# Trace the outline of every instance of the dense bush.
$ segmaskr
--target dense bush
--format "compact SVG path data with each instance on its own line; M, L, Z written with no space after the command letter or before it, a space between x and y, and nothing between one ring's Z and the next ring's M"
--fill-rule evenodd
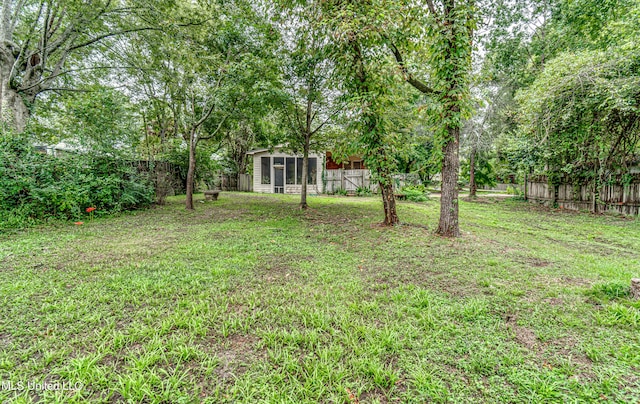
M24 138L8 135L0 135L0 228L20 227L52 219L80 219L88 214L84 211L88 207L96 207L95 215L100 215L135 209L147 206L153 202L154 192L152 184L138 172L130 162L109 156L86 153L71 154L59 157L38 153Z
M406 186L401 189L401 192L405 197L408 200L416 202L423 202L428 201L428 193L424 185L409 185L411 186Z

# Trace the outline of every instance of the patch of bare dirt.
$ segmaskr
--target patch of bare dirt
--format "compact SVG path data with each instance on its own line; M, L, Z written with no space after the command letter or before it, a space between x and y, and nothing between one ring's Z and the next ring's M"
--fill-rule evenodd
M13 341L12 342L12 337L8 334L6 334L2 333L4 334L0 334L0 348L4 349L9 348Z
M575 348L578 344L578 341L575 337L569 336L559 338L548 342L547 347L549 349L556 353L560 354L561 356L569 358L572 364L578 365L577 367L587 371L591 369L592 362L586 355L577 353L571 348ZM586 375L582 376L586 378Z
M536 351L538 347L538 339L533 331L527 327L521 326L517 324L517 317L509 315L506 318L507 327L514 332L516 341L521 345L532 351Z
M534 353L541 367L552 369L557 366L556 358L561 357L567 359L575 368L575 372L571 377L577 380L594 380L595 376L592 370L592 361L583 354L576 351L575 347L580 343L574 336L567 336L544 342L539 341L534 332L528 328L517 324L517 317L512 315L508 315L505 320L508 328L512 330L515 335L515 339L518 343Z
M550 262L538 259L531 259L529 262L531 266L536 267L547 267L551 265L552 263Z
M565 301L561 298L547 298L542 301L553 306L557 306L564 305Z
M264 354L256 350L256 346L259 340L257 337L251 335L233 334L225 339L212 342L215 347L214 351L217 357L220 361L214 372L223 382L228 382L245 372L250 363L260 358Z
M577 277L566 276L554 277L547 274L539 274L536 278L537 282L546 286L552 286L587 287L591 287L593 281L589 279Z
M295 279L299 279L299 269L295 268L293 264L300 262L306 262L314 260L315 256L296 254L278 255L269 256L268 255L264 257L260 266L254 271L255 277L251 280L262 284L266 283L287 284Z
M377 386L374 390L370 390L362 393L359 397L350 400L353 403L370 403L374 402L379 403L388 403L390 402L384 390L378 387Z
M514 259L515 262L522 264L528 267L537 268L543 268L551 266L555 263L547 261L540 258L520 255L517 255Z
M586 287L591 287L591 286L593 282L590 280L583 278L562 276L558 281L558 283L569 284L567 285Z

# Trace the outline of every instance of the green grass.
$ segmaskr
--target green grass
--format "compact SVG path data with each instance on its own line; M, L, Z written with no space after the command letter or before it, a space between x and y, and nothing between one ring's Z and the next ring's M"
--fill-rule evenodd
M640 276L640 221L627 219L552 211L510 200L461 202L462 237L456 241L433 236L439 211L436 202L398 204L403 227L381 228L381 203L374 198L311 197L309 212L298 211L296 197L223 193L218 202L198 203L196 212L186 212L179 197L165 206L134 214L26 231L0 237L0 382L45 382L84 386L76 391L0 391L0 401L90 402L358 402L637 402L640 398L640 303L629 299L629 278Z

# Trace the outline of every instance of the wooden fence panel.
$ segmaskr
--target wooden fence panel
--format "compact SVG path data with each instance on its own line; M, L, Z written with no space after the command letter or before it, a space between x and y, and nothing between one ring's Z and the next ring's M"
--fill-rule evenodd
M339 191L340 190L345 190L348 192L354 192L360 187L369 189L374 192L377 190L377 184L371 182L371 175L370 170L362 169L346 170L339 169L335 170L326 170L324 176L324 192L331 194Z
M363 169L346 170L340 169L334 170L326 170L324 179L325 183L325 193L334 193L340 190L345 190L348 192L354 192L359 188L367 188L376 193L378 189L378 184L371 181L371 170ZM416 174L408 174L403 173L393 175L393 183L394 189L398 190L407 185L417 185L421 183L419 176Z
M508 188L516 188L522 190L523 190L523 186L519 184L507 183L497 183L494 185L485 185L480 189L487 190L507 191Z
M570 210L584 210L593 211L594 205L594 193L593 186L588 184L577 184L577 185L566 183L560 184L557 188L557 198L554 198L554 189L548 185L545 178L537 178L533 181L527 182L528 199L534 201L549 205L556 203L558 207ZM630 184L610 183L602 186L599 193L598 211L606 211L619 213L633 216L640 215L640 178L636 178Z
M217 186L223 191L230 191L249 192L253 192L253 177L249 174L238 174L237 176L231 175L219 175L217 181Z
M238 183L237 190L243 192L252 192L253 190L253 179L251 175L249 174L239 174L238 177Z

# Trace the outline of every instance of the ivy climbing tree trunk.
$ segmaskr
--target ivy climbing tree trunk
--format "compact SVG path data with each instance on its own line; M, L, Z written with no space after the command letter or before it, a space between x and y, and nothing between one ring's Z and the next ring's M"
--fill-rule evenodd
M386 13L378 7L381 3L357 0L324 0L318 3L322 5L324 11L320 20L331 30L330 38L334 41L333 58L336 68L344 78L344 88L349 95L354 111L354 127L359 133L357 140L353 142L359 148L358 153L362 153L366 167L371 171L371 180L378 183L382 199L385 217L383 223L387 226L393 226L399 223L394 194L392 173L396 168L396 160L393 156L396 139L391 136L395 124L388 113L398 105L391 95L395 83L389 80L388 74L390 70L387 58L382 56L386 45L386 36L380 29L383 25L378 18Z
M446 237L457 237L461 234L459 233L458 212L459 214L458 201L459 154L459 128L451 127L448 130L449 138L443 148L442 179L441 192L440 215L439 224L436 233Z
M352 42L354 52L355 86L356 92L364 102L363 109L363 132L361 136L362 142L365 146L365 163L374 173L377 178L382 198L385 217L383 223L387 226L393 226L399 224L399 218L397 214L392 178L390 168L391 159L385 147L384 130L379 114L381 113L376 94L369 89L370 84L360 47L357 42Z
M473 0L442 0L437 3L432 0L426 0L426 6L421 3L417 3L418 12L425 15L425 23L429 34L425 36L423 30L417 31L415 40L420 41L426 38L425 45L432 47L432 56L428 63L431 67L432 74L429 80L433 85L423 82L410 72L404 61L399 48L392 40L388 39L389 46L395 57L404 80L419 91L428 96L439 106L439 116L431 119L438 125L437 135L441 138L442 149L442 177L440 219L436 234L447 237L458 237L460 234L458 218L458 192L460 131L462 126L462 111L468 101L473 32L475 21L475 4ZM406 38L400 40L407 42Z

